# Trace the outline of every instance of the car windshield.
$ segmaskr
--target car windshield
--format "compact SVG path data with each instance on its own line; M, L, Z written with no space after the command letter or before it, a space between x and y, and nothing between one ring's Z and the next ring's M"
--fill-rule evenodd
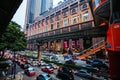
M48 77L50 77L50 75L45 75Z

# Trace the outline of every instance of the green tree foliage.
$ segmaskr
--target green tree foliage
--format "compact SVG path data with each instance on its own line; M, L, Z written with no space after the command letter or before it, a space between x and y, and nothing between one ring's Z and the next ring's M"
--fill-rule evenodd
M26 40L27 42L24 32L21 31L21 26L16 23L12 21L11 21L8 26L5 32L1 35L0 40L0 53L2 54L1 57L4 55L5 50L8 50L17 51L25 49L26 45Z

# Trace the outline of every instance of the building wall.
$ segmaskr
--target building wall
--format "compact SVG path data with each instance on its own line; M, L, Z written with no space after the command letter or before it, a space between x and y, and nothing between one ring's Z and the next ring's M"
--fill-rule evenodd
M79 2L79 0L67 0L67 1L51 10L45 13L41 16L37 18L35 22L30 25L27 33L28 34L28 38L34 35L36 35L42 33L53 31L58 29L58 30L62 28L69 27L67 26L75 27L73 26L79 23L85 23L89 21L93 24L92 25L88 27L94 27L94 23L92 14L89 4L86 0L83 2ZM84 40L85 39L77 37L79 38L75 39L71 39L73 38L67 40L68 44L67 42L68 47L66 47L67 48L69 47L74 48L74 47L75 46L79 46L74 49L78 49L79 51L84 49L84 44L83 46ZM64 43L65 40L63 39L64 40L59 40L59 42L57 42L57 43L53 45L53 42L55 41L50 42L48 41L49 44L48 48L51 48L49 49L54 48L55 48L54 45L56 45L57 46L55 50L57 50L58 49L62 51L65 47ZM84 28L84 26L80 26L80 28ZM94 39L90 39L93 41L94 41ZM71 44L75 43L75 45L73 45ZM53 50L55 49L51 49Z
M93 20L93 17L89 6L88 3L85 3L81 5L77 5L79 6L75 7L76 11L73 15L71 12L72 8L71 10L69 6L69 8L68 11L64 12L62 12L61 8L57 11L59 11L60 9L61 13L57 16L59 17L58 21L57 18L56 13L49 14L48 15L48 16L43 17L44 21L41 19L39 24L38 22L40 21L37 21L37 22L30 25L31 27L28 29L33 31L31 31L33 36L34 35L36 34L45 32L57 29L72 25L79 23L82 23ZM80 10L79 11L79 7L83 6L85 4L87 5L87 8ZM36 23L39 25L39 28L37 26L37 30L38 29L40 29L36 32L34 28ZM57 23L60 22L60 24L59 28L57 28ZM53 14L54 14L54 17L50 19L50 16ZM49 17L48 21L47 19L47 25L46 22L46 17ZM65 18L64 14L65 12L67 16ZM53 29L52 30L51 25L53 25ZM48 29L45 28L48 27ZM29 32L28 34L30 34ZM87 16L89 17L86 17Z

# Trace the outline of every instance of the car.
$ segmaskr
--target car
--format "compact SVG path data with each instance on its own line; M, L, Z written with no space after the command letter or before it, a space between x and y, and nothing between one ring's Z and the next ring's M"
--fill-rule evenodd
M52 74L54 70L54 69L49 66L46 66L40 69L44 72L48 72L46 73Z
M78 60L77 56L73 55L72 58L72 60Z
M40 64L41 66L45 66L47 64L45 62L41 61Z
M25 74L26 74L31 77L32 75L33 77L36 73L37 72L33 69L35 68L30 67L29 68L25 70Z
M71 68L67 67L62 66L64 67L59 67L58 72L56 76L57 77L63 80L74 80L73 71Z
M92 64L93 68L94 67L100 68L98 69L105 68L107 70L108 70L108 66L104 63L101 61L94 60L94 62Z
M23 58L22 61L25 62L27 61L27 58Z
M22 63L21 68L25 69L29 68L29 64L23 64Z
M92 73L85 69L80 69L80 70L75 72L74 74L81 77L88 78L88 79L92 78Z
M69 64L75 65L76 64L73 60L69 59L71 60L68 60L64 63Z
M53 63L49 63L48 66L50 66L52 68L57 69L59 67Z
M51 77L48 73L43 73L44 74L40 74L39 77L38 75L36 80L53 80Z

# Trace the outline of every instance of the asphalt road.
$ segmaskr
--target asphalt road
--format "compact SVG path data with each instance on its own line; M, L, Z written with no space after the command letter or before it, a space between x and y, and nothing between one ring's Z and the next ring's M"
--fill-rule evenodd
M35 76L31 77L30 77L25 74L24 75L24 70L20 68L21 67L17 65L16 68L16 73L22 74L23 76L23 80L36 80L36 78L38 75L43 73L40 68L41 67L32 67L36 70L34 71L37 71L37 74ZM55 80L59 80L60 79L56 78L57 70L55 70L53 74L50 74L52 78L53 77ZM77 76L74 75L75 80L88 80L84 78L81 78Z

